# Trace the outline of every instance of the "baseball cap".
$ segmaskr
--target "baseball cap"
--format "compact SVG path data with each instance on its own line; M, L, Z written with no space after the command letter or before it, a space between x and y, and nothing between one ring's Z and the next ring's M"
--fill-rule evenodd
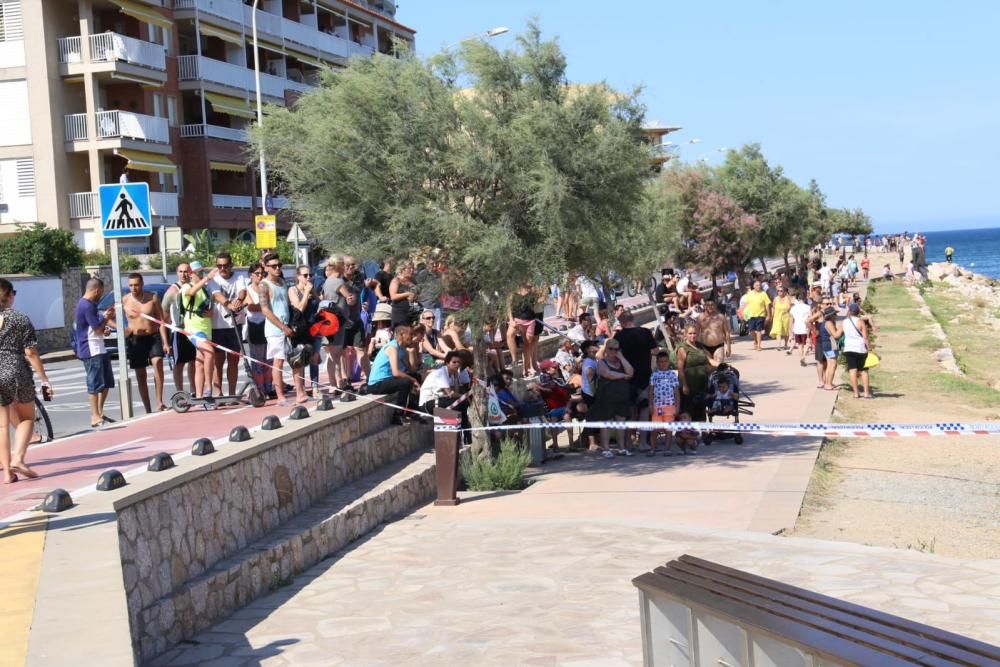
M195 261L190 262L190 268L192 272L197 272L205 269L203 265L200 261L195 260Z

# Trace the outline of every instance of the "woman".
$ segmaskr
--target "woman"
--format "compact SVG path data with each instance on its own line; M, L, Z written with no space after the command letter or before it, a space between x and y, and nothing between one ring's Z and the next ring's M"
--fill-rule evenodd
M817 358L822 354L824 361L824 368L822 389L831 391L836 389L833 384L839 353L838 339L841 333L840 329L835 323L837 311L832 301L823 300L831 305L825 305L822 315L822 322L818 325Z
M632 398L632 389L629 381L633 375L633 368L620 352L620 342L614 339L608 339L604 346L603 357L597 364L598 386L592 403L587 414L587 421L627 420L630 416L633 403ZM600 428L600 447L603 458L614 458L614 453L609 449L610 433L607 428ZM625 444L625 429L619 429L617 439L618 448L627 456L632 454Z
M193 396L198 397L211 396L215 366L214 349L211 342L212 336L212 302L207 289L208 284L219 272L215 267L206 273L204 268L200 262L194 261L189 264L195 279L181 288L181 300L184 311L184 327L196 351Z
M863 398L859 395L858 378L860 373L864 392L863 399L871 399L869 371L865 367L867 356L872 348L868 335L868 324L860 315L860 306L856 303L851 303L848 308L848 316L838 329L844 334L844 353L849 373L849 381L855 398Z
M521 338L522 375L526 378L535 376L538 372L536 356L536 349L538 337L535 325L536 319L535 308L540 299L530 284L522 284L508 299L507 305L508 325L506 336L508 347L512 356L512 366L517 367L517 336Z
M406 364L407 348L412 344L412 331L408 325L401 325L395 329L395 338L381 349L373 362L367 385L368 393L373 394L393 395L392 399L396 406L409 407L411 392L420 390L420 382L408 373ZM393 415L392 424L402 424L402 411L396 410Z
M32 369L39 375L43 389L51 395L53 391L38 353L36 334L30 319L23 313L11 310L17 293L10 281L0 278L0 464L3 468L3 480L5 484L16 482L19 474L27 478L36 478L38 474L26 465L25 456L32 433L35 414L35 392ZM14 432L14 445L12 454L10 437L11 413L15 414L17 422Z
M697 343L698 335L698 328L689 324L684 330L684 338L677 350L677 370L681 385L682 392L681 405L683 411L689 413L694 421L704 421L706 417L705 395L708 389L708 377L711 369L718 368L719 362L713 357L708 355Z
M438 338L439 346L446 352L454 350L464 350L471 349L465 343L464 339L465 333L465 324L454 315L450 315L446 318L444 327L441 331Z
M434 328L435 313L431 310L424 310L420 316L420 322L425 328L425 334L420 346L422 358L422 363L429 368L444 362L447 352L443 350L440 344L440 331Z
M400 264L397 275L390 281L389 293L392 310L392 327L411 324L412 318L412 304L417 300L417 292L416 285L413 279L414 271L414 266L412 262L407 261Z
M308 392L302 390L296 403L300 404L308 400L306 393L312 394L314 388L318 389L318 366L320 357L317 343L309 332L310 320L316 314L318 302L313 293L312 274L308 265L299 265L296 271L296 284L288 288L288 295L290 311L290 326L295 331L290 340L293 345L303 345L308 351L311 383ZM305 366L293 368L293 378L297 389L305 384Z
M778 286L776 296L772 303L773 307L773 318L770 336L776 340L780 338L782 341L782 347L778 350L784 350L786 354L790 354L791 350L789 346L790 328L790 312L792 305L792 300L784 286Z
M260 302L261 281L264 275L264 267L259 263L254 263L249 268L250 283L247 289L247 308L248 314L245 325L245 340L248 344L248 352L251 359L251 372L254 383L264 396L268 396L273 391L268 370L270 363L266 358L267 343L264 328L265 319L261 311Z

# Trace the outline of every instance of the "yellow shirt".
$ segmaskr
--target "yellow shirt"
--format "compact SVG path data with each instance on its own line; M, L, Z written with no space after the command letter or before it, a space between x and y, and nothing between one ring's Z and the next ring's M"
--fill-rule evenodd
M766 317L767 313L767 309L771 302L766 292L762 291L750 291L746 298L744 309L744 316L746 319L758 317Z

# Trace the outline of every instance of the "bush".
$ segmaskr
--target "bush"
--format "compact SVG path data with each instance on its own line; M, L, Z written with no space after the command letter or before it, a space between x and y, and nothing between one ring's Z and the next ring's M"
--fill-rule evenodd
M36 275L58 275L68 268L81 266L82 252L71 233L65 230L49 229L40 223L29 226L18 226L18 232L0 244L0 273L26 273Z
M175 272L178 265L183 262L190 261L186 255L178 253L168 253L167 258L167 266L168 272ZM155 253L149 256L149 264L151 269L157 270L162 269L162 257L160 253Z
M466 483L467 488L473 491L518 490L524 487L523 474L530 461L530 454L517 443L509 438L502 441L499 454L493 459L474 459L470 452L463 454L460 463L461 474Z
M111 256L107 253L99 251L88 251L82 254L83 266L111 266ZM131 272L139 270L140 266L140 260L134 255L119 253L119 260L120 270Z

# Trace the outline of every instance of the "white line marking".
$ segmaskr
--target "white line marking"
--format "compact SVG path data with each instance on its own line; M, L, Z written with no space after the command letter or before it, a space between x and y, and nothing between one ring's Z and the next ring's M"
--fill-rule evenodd
M116 450L116 449L148 440L152 439L152 436L144 436L146 437L139 438L102 449L91 452L89 454L97 454L104 453Z

